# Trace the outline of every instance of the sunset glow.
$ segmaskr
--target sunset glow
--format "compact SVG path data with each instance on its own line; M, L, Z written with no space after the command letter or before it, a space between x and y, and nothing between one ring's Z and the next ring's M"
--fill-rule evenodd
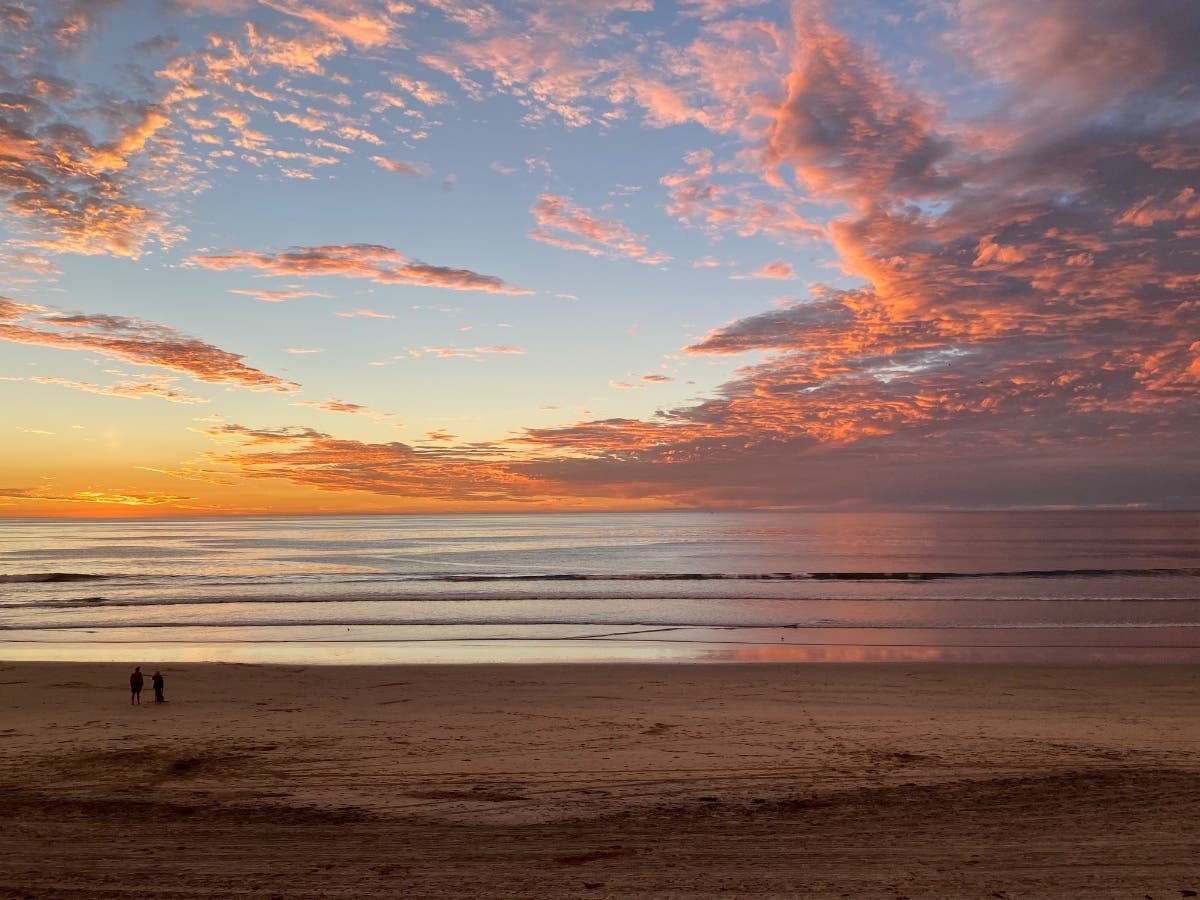
M823 508L1198 507L1200 476L1200 6L1163 0L966 0L825 4L812 0L115 0L18 0L0 9L0 406L0 517L781 507Z

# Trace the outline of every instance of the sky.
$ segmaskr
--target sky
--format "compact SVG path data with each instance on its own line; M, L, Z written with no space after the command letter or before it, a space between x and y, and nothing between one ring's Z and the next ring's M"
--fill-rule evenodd
M1200 508L1200 5L1188 0L769 0L0 0L0 517L765 508L833 509Z

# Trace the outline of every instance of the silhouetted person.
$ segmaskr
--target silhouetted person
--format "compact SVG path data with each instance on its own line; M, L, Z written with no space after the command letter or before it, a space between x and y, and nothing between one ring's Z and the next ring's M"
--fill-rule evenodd
M155 703L161 703L166 701L163 694L164 688L164 678L160 671L156 671L151 679L152 684L155 695Z
M131 694L131 705L135 704L140 706L140 694L142 690L144 682L144 678L139 665L130 676L129 679Z

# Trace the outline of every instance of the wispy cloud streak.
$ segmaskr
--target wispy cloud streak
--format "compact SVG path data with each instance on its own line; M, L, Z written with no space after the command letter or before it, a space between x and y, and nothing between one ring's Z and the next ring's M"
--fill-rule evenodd
M222 254L204 254L191 256L187 262L204 268L221 271L246 269L257 270L272 276L337 276L368 279L381 284L404 284L497 294L519 295L532 293L527 289L511 285L494 276L480 274L467 269L431 265L417 260L410 260L391 247L365 244L300 247L276 253L262 253L250 251L234 251Z
M39 306L24 304L0 297L0 340L74 351L89 351L144 366L156 366L181 372L199 381L213 383L226 383L248 388L288 392L299 388L296 384L267 374L242 363L243 357L183 334L171 327L130 317L95 314L71 314Z

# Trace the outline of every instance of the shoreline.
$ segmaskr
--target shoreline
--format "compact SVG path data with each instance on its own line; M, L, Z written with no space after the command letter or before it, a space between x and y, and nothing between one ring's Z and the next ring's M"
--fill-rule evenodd
M324 666L485 665L599 665L874 664L1055 665L1200 665L1200 648L1191 629L1186 630L1187 643L1158 644L1150 642L1171 638L1156 628L1118 629L1047 629L1086 642L1036 643L998 643L999 629L986 636L982 630L959 632L978 640L982 635L994 640L990 643L945 643L946 630L909 629L924 642L904 643L899 629L844 629L854 641L813 640L818 629L758 629L768 633L769 641L718 640L720 629L697 629L697 638L656 639L650 631L641 637L501 638L402 640L296 640L156 641L152 639L118 641L21 639L13 630L0 635L0 664L41 662L138 663L148 658L174 664L196 663ZM1021 629L1020 637L1028 641L1029 629ZM1129 634L1143 643L1125 643Z
M71 897L453 897L908 896L1165 897L1200 888L1194 850L1200 843L1200 669L1191 665L787 664L658 665L653 663L316 666L151 661L141 669L165 674L167 703L130 707L126 663L0 663L0 826L8 851L0 860L0 896Z

